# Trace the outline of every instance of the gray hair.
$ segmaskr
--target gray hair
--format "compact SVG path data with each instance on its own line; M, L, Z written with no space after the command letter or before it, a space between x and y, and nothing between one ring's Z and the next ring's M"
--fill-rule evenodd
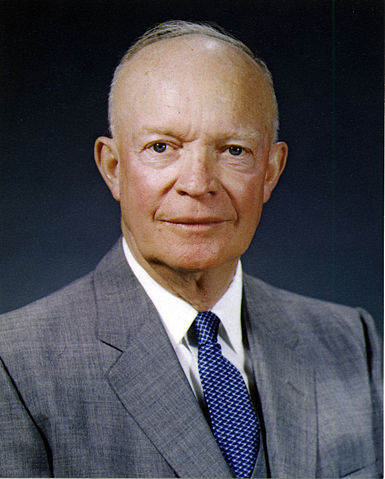
M206 23L198 23L179 20L173 20L158 24L154 27L147 30L128 50L122 58L115 70L111 84L108 101L108 111L109 127L111 135L114 135L113 101L114 93L116 84L121 71L126 63L138 52L148 45L167 39L194 34L214 38L226 42L242 51L246 54L261 68L270 87L273 103L273 115L272 126L273 140L277 139L279 123L278 107L273 85L272 76L264 61L255 55L249 47L217 25L215 27Z

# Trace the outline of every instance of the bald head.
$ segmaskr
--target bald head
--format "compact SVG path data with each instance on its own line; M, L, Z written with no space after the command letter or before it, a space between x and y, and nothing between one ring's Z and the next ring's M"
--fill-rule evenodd
M178 21L165 23L147 32L128 50L115 71L109 97L109 115L110 129L113 137L117 136L120 120L131 112L129 97L145 97L147 88L151 82L159 81L159 88L170 89L173 79L194 76L196 82L207 82L209 76L214 76L216 80L215 88L220 91L222 82L224 89L231 76L232 88L241 87L260 107L257 115L263 116L265 126L272 140L276 139L278 127L278 110L270 73L264 63L259 59L240 41L209 26ZM165 86L165 79L170 81Z

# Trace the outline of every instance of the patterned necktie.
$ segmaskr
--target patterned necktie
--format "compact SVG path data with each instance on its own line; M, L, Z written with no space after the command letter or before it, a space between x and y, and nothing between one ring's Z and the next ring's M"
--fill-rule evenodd
M246 385L238 369L222 355L221 348L217 341L217 335L220 320L214 313L209 311L199 313L195 319L195 325L198 341L198 364L200 377L205 399L210 416L214 436L228 464L238 478L250 477L258 454L260 435L260 426L250 399Z

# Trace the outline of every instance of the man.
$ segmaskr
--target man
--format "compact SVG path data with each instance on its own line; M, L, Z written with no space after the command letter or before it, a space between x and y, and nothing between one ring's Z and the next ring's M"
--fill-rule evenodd
M101 174L121 208L123 237L91 274L49 297L2 317L0 351L2 362L0 414L1 440L0 469L2 476L127 477L377 477L380 472L380 368L377 343L371 318L363 311L310 299L284 292L243 274L239 259L252 240L262 212L285 166L287 145L277 141L278 113L270 75L265 65L240 42L210 27L184 22L168 22L145 34L127 53L116 70L111 88L109 110L112 138L97 138L94 157Z

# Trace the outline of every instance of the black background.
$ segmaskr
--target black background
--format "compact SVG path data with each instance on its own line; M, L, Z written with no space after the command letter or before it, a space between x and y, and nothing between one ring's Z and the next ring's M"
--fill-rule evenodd
M36 1L0 0L0 161L0 211L1 215L0 310L5 312L55 290L91 269L120 235L119 209L99 176L93 161L93 144L96 137L107 132L107 94L114 67L134 39L153 24L170 19L213 21L223 26L249 45L265 60L273 74L280 108L281 125L280 138L288 142L290 150L287 168L272 198L265 208L263 218L252 245L243 260L245 270L275 285L304 294L368 309L382 328L382 260L383 58L383 1L369 0L284 0L150 1L146 0Z

